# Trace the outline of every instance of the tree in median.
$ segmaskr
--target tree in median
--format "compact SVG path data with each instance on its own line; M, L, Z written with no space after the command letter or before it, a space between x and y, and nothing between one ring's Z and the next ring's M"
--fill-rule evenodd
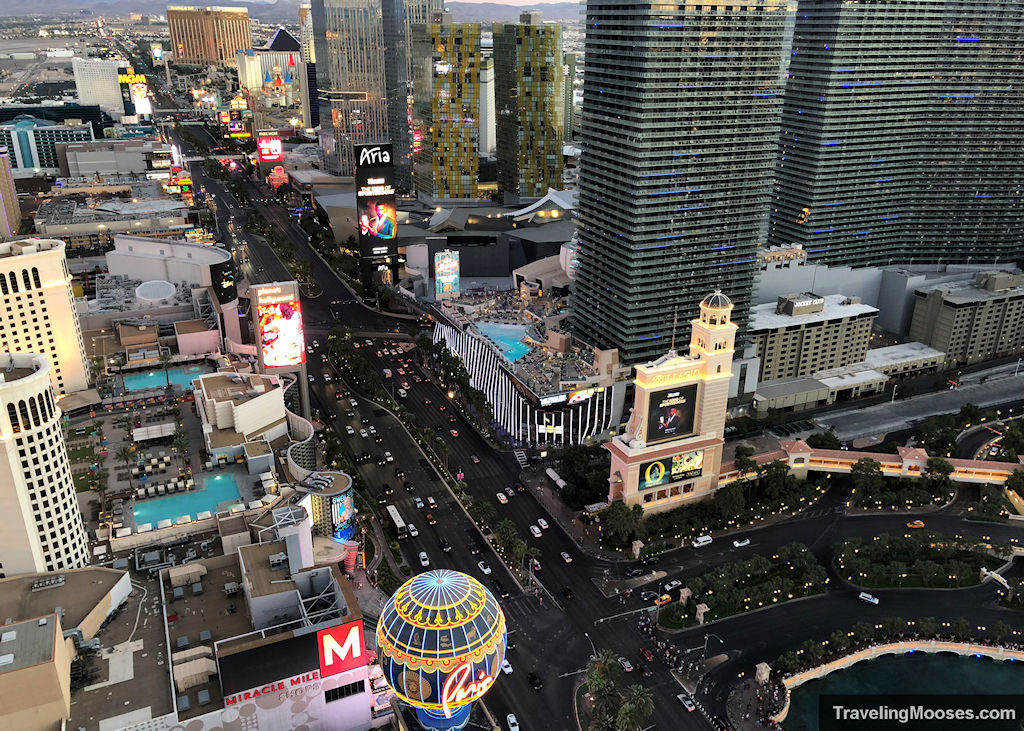
M654 710L653 696L650 690L641 685L630 685L622 695L621 702L616 718L618 728L623 730L634 729L641 729Z
M851 475L855 489L864 497L874 496L881 492L885 483L880 463L873 459L864 457L858 460L851 468Z
M923 474L926 479L935 487L946 487L949 483L949 479L954 471L954 467L946 460L940 457L929 457L927 461Z

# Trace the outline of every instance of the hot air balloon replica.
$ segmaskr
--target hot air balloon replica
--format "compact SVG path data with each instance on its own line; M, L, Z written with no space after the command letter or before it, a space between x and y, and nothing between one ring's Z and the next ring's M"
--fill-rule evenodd
M419 721L424 729L452 731L464 728L469 719L473 701L484 695L498 676L506 646L506 624L504 615L495 597L471 576L453 570L441 569L422 573L405 582L383 607L376 629L380 660L386 680L399 698L416 708Z

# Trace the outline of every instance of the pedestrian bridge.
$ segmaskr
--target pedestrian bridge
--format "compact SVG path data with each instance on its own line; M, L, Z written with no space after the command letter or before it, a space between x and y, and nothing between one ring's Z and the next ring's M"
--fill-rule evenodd
M912 652L921 652L934 653L947 652L965 656L988 657L998 661L1024 661L1024 650L970 643L964 643L936 640L913 641L909 640L870 646L830 662L786 677L782 681L786 689L786 700L783 708L772 720L776 723L781 723L787 716L790 704L790 694L792 690L809 681L824 677L835 671L847 668L857 663L886 655L904 654Z

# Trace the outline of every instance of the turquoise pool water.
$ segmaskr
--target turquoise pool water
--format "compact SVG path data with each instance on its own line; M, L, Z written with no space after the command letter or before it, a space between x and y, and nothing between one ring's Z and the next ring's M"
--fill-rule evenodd
M521 342L529 327L523 325L517 325L480 322L476 324L480 332L491 338L501 349L507 360L514 362L530 352L531 346Z
M175 523L180 516L189 515L194 520L201 511L215 512L219 504L226 501L240 502L240 494L235 478L230 474L224 473L217 475L197 478L197 482L203 485L204 489L175 494L159 498L148 498L137 501L133 510L136 524L150 523L155 530L160 520L168 519Z
M1024 684L1024 663L998 662L971 657L916 652L897 656L888 656L859 663L846 670L835 672L821 679L806 683L793 692L789 714L783 724L786 731L816 731L818 727L818 698L826 694L943 694L950 702L956 694L1019 694Z
M127 374L123 376L125 390L129 392L165 387L167 379L162 368L154 371ZM192 380L207 371L196 365L182 368L171 368L168 372L169 379L172 384L179 386L186 390L190 390Z

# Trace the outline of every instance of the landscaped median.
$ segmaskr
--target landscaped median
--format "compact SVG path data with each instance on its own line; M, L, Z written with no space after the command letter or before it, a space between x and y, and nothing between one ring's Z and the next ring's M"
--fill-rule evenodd
M858 586L872 588L956 588L978 584L981 580L980 572L982 568L994 570L1006 563L1010 556L1010 548L966 539L949 539L935 533L921 531L903 536L878 535L866 541L858 537L847 539L835 545L834 560L837 573L844 579Z
M689 579L685 585L691 594L685 603L678 601L664 606L659 613L659 624L666 629L676 629L703 624L796 599L824 593L828 584L827 572L816 560L808 548L799 542L780 547L772 557L756 556L748 560L722 565L703 575Z

